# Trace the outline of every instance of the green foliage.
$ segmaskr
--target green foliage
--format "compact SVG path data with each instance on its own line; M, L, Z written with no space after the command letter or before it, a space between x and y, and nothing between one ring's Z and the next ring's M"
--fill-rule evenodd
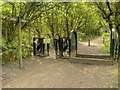
M77 35L78 39L78 41L86 40L87 38L85 34L86 33L82 33L80 31Z
M110 33L103 33L102 38L104 39L104 43L100 48L100 50L106 53L110 53Z
M32 50L32 42L33 36L40 37L44 36L49 33L52 44L51 45L53 48L53 39L57 37L57 36L68 37L69 31L74 30L78 32L78 40L83 41L83 40L87 40L93 38L98 35L99 35L101 27L102 28L109 28L109 25L106 25L106 21L107 22L104 18L103 19L101 13L98 12L98 7L97 9L95 3L91 3L79 2L81 3L73 2L27 2L20 2L22 3L16 2L4 2L1 4L2 10L2 16L1 14L2 22L2 29L3 37L2 35L3 41L2 48L4 49L2 54L3 56L3 61L12 61L17 59L18 49L18 22L12 21L9 20L10 17L24 19L28 21L27 23L23 23L21 24L22 36L22 54L24 58L29 56L30 50ZM108 50L105 48L109 48L109 40L103 45L103 49ZM107 13L109 12L109 9L107 8L105 9ZM29 29L30 31L31 36L29 38ZM105 4L103 4L101 5L105 8ZM113 5L114 7L114 4L110 4ZM112 20L115 18L111 17L113 18Z
M17 42L14 41L12 42L7 43L5 39L3 37L2 39L2 50L3 48L2 53L2 64L3 64L8 61L13 61L17 59L17 52L16 54L17 50L17 45L18 47Z

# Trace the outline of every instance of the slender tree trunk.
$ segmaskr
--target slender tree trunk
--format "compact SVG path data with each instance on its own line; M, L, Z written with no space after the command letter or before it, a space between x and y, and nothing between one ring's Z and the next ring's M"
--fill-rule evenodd
M53 39L55 38L54 35L55 34L54 31L54 25L53 27L54 23L53 25L54 22L53 17L54 19L53 14L53 10L52 13L52 24L51 28Z
M66 26L67 36L68 38L69 30L68 23L68 19L66 17Z
M19 55L19 67L22 68L22 39L21 26L21 21L19 17L19 30L18 34L19 40L19 53L18 51Z
M21 1L20 3L20 8L19 6L20 9L19 18L18 22L19 20L19 29L18 33L19 41L19 53L18 51L19 55L19 68L23 69L21 68L23 67L22 62L22 39L21 26L21 17L20 19L21 11Z
M40 25L39 23L40 27L40 29L39 32L40 30L39 35L39 39L41 37L42 29L42 25L41 16L40 19Z
M56 28L57 33L59 36L59 30L58 23L58 19L57 17Z
M66 31L67 35L66 35L68 38L69 34L69 27L68 14L68 9L69 11L67 4L68 3L64 3L66 4L65 8L66 6Z
M67 37L69 36L69 28L68 19L66 15L66 25ZM66 14L67 14L67 13L66 12Z

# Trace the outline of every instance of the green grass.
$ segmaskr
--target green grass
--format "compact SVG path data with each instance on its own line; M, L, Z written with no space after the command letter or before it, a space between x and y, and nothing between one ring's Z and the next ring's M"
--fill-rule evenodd
M110 33L103 33L102 38L104 38L104 43L100 48L101 51L106 53L110 53Z

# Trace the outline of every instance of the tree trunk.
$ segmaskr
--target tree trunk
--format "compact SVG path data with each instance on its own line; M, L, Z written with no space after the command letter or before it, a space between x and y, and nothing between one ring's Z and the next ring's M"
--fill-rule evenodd
M69 35L69 29L68 20L66 16L66 27L67 31L66 29L67 33L67 38Z
M22 39L21 26L21 21L19 17L19 30L18 34L19 44L19 52L18 50L19 56L19 67L22 68Z
M69 7L68 9L67 3L65 3L66 5L66 26L67 38L69 35L69 22L68 17L68 13Z
M52 10L52 23L51 30L53 39L53 41L55 37L54 36L55 32L54 34L54 22L53 18L54 20L53 12L53 8Z

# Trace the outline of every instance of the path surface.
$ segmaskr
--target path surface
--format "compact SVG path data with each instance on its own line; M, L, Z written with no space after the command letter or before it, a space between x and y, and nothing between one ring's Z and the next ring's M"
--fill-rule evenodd
M99 38L96 38L90 41L90 46L88 46L88 42L80 42L78 45L78 53L89 54L106 54L104 52L100 51L100 47L102 44L102 37L97 37Z
M20 70L18 67L18 62L10 62L3 66L3 88L107 88L118 87L118 69L117 71L118 65L116 64L111 66L105 65L88 65L76 63L71 63L66 60L59 60L46 58L34 57L30 57L32 58L25 59L23 63L24 67ZM94 39L96 40L95 42L98 40ZM84 44L83 45L84 47Z

